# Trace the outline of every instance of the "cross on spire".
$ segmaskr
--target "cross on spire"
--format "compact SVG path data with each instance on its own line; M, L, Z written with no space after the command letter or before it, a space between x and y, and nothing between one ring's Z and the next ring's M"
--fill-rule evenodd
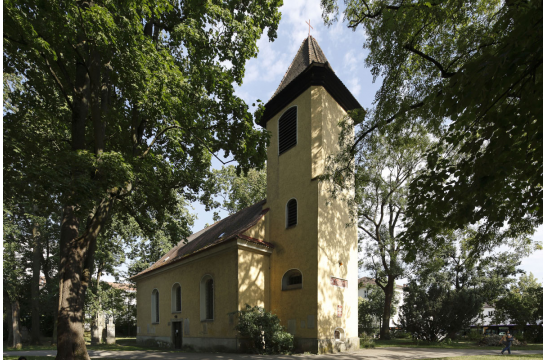
M308 24L309 28L309 34L308 34L310 37L310 30L311 28L314 29L311 25L310 22L310 18L308 22L306 20L305 23Z

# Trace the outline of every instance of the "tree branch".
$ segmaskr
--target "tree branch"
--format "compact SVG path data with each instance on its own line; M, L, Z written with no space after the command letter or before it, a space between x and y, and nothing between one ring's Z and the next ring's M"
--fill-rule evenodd
M359 142L363 140L366 136L378 128L379 126L388 124L395 120L398 116L407 112L414 109L422 107L425 103L423 101L410 105L408 108L399 110L398 112L383 122L378 122L362 133L354 143L351 148L351 154L355 154L355 149Z
M416 49L411 45L407 44L403 47L407 50L408 50L413 53L418 55L423 58L431 62L440 70L442 79L443 78L449 78L455 75L457 73L455 72L449 72L444 69L444 68L438 61L431 57Z

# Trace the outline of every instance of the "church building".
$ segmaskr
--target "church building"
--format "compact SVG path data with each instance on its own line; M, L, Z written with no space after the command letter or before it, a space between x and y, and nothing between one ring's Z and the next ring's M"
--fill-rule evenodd
M245 343L235 330L236 318L232 312L245 309L246 305L259 306L277 315L288 332L294 335L295 351L325 352L340 351L358 347L358 267L357 228L349 225L349 212L346 203L329 197L327 183L317 180L324 172L326 157L338 151L339 122L347 111L362 107L336 75L315 39L310 35L303 42L274 95L267 104L259 125L265 127L271 135L267 158L267 198L203 229L180 242L157 262L134 277L137 287L137 342L152 342L175 348L188 345L198 350L242 351Z

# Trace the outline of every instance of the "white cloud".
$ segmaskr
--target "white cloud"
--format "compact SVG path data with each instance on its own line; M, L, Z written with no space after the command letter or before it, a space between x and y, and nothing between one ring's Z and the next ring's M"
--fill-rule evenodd
M280 27L283 31L288 33L290 40L289 51L295 53L300 46L302 41L308 36L308 25L304 22L309 21L313 28L310 34L320 42L321 31L325 26L323 23L321 16L322 13L319 0L302 1L290 0L284 3L280 10L282 14L282 19L280 23Z
M348 87L352 94L355 98L358 98L359 94L360 94L361 86L357 77L352 77L348 82Z
M257 58L251 60L247 63L245 76L243 81L247 83L258 80L268 82L273 81L277 81L279 82L289 65L289 61L286 53L282 53L278 51L274 50L272 43L268 41L268 38L264 36L258 42L259 53Z
M343 60L343 67L351 71L355 71L358 67L363 67L364 65L364 53L361 51L349 50L349 51L345 53Z

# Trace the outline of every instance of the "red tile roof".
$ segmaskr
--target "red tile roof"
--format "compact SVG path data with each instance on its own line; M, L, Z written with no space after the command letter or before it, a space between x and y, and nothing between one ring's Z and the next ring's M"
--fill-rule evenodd
M263 200L209 226L190 236L185 240L180 241L176 246L155 263L147 269L132 277L135 278L164 266L181 260L196 253L237 238L270 248L274 248L273 244L260 240L242 234L258 223L268 211L270 209L261 209L267 200Z

